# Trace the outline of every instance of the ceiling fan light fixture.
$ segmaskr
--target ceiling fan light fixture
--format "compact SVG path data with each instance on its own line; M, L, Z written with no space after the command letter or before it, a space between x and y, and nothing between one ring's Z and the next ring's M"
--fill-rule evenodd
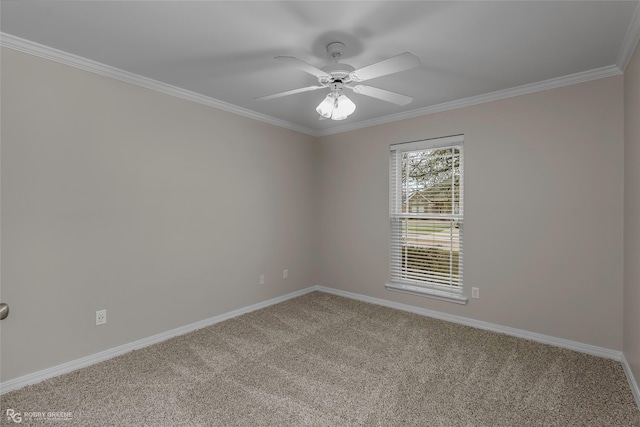
M341 93L332 92L317 106L316 110L322 117L329 118L333 120L344 120L355 111L356 105L348 97Z
M355 103L346 96L342 94L336 99L336 107L333 111L332 116L331 115L332 120L344 120L355 111L356 107Z
M316 110L321 116L326 118L330 118L333 112L335 100L331 93L324 98L324 100L317 106Z
M317 78L319 84L256 98L265 100L322 89L330 89L329 93L315 109L322 119L343 120L350 116L356 109L355 103L343 94L344 87L356 93L402 106L409 104L414 99L409 96L370 86L358 84L352 86L354 82L359 83L364 81L415 68L420 66L420 59L409 51L358 69L350 65L339 62L345 49L344 43L334 42L326 46L329 55L335 62L320 68L292 56L276 56L276 60L297 68Z

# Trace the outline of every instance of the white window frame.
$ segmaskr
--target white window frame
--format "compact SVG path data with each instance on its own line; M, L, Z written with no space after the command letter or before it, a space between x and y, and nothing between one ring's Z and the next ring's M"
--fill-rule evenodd
M390 278L385 287L389 290L413 294L462 304L466 304L468 299L464 294L463 281L463 242L464 208L464 139L463 135L452 136L390 145L390 273ZM403 212L402 187L402 157L403 153L448 148L459 148L460 163L459 188L459 212L450 214L434 213L414 213L407 207L407 212ZM455 221L458 225L458 275L448 275L450 285L443 285L439 283L429 282L427 270L423 270L425 276L417 278L410 274L411 270L406 265L402 265L402 251L407 249L408 233L408 226L403 226L403 221L408 224L408 220L431 219L435 218ZM453 260L453 242L449 248ZM450 232L453 240L453 227Z

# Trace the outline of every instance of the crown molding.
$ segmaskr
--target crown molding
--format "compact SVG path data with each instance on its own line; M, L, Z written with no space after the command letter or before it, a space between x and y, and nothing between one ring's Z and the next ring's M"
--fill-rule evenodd
M314 130L283 120L262 114L213 98L126 71L37 43L5 33L0 32L0 46L5 47L94 73L156 91L211 107L243 116L284 128L317 137Z
M383 124L457 109L575 84L622 74L622 68L616 65L609 66L512 88L417 109L327 129L316 130L236 106L219 100L97 62L8 34L0 32L0 46L19 51L139 86L260 121L315 137L326 136ZM627 40L634 40L636 44L640 35L640 5L636 10L633 23L630 28L625 39L625 46L631 45L623 50L628 53L627 64L636 45Z
M616 64L621 71L624 72L629 62L640 39L640 1L639 1L626 34L617 59Z
M404 112L342 126L317 132L317 136L325 136L393 122L462 108L542 91L567 86L622 74L621 70L615 65L609 66L556 78L480 95L452 101Z

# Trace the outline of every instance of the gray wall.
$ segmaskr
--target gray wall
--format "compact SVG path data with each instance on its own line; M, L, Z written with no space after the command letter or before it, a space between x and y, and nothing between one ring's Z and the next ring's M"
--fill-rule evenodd
M339 288L344 290L616 350L622 350L623 234L623 76L618 76L562 88L325 137L320 140L320 180L319 229L316 274L318 284ZM467 306L386 291L384 285L388 277L388 144L463 133L465 137L465 293L470 297L471 286L480 288L480 300L470 299Z
M2 55L2 298L11 304L11 316L0 324L2 382L315 284L327 286L617 350L623 348L638 377L638 267L628 251L623 285L623 154L636 154L627 160L627 230L637 233L624 243L637 248L638 218L638 174L638 128L627 124L627 145L623 137L623 101L638 103L630 94L638 79L619 76L462 109L320 138L314 138L3 48ZM465 285L479 287L481 298L465 306L385 291L388 274L388 144L460 133L465 133L466 212ZM108 309L108 325L94 326L95 310ZM267 285L258 286L258 275L267 275ZM281 280L283 268L290 269L290 279ZM626 294L623 341L623 289Z
M640 44L639 44L625 72L625 122L624 126L625 136L625 186L624 271L624 354L637 382L640 382Z
M11 50L2 49L2 301L10 303L11 315L1 323L2 345L1 373L2 382L312 285L311 273L316 156L314 138ZM95 327L95 310L107 309L107 325ZM259 274L266 274L266 286L258 286ZM281 279L284 268L289 268L290 279Z

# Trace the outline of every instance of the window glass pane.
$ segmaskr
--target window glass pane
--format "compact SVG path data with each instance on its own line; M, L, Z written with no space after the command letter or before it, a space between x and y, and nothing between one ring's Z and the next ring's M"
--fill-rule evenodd
M462 275L463 257L462 252L463 198L463 177L462 140L451 145L445 145L440 141L432 140L412 143L407 151L403 150L404 146L399 144L392 147L390 166L391 236L390 261L391 281L424 287L444 287L458 291L462 291Z
M447 148L443 149L425 150L406 152L402 154L402 169L401 173L403 212L420 212L442 214L461 214L460 195L461 161L459 148Z

